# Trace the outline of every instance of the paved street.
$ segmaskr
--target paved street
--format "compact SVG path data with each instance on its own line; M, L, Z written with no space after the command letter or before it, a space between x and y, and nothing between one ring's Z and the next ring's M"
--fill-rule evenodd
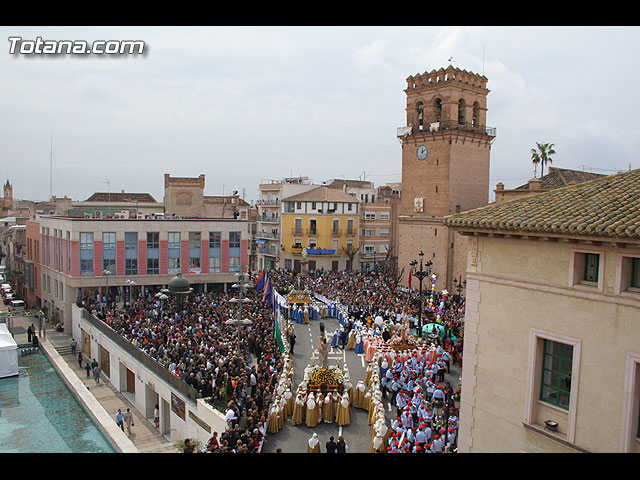
M279 448L285 453L306 453L307 442L313 433L318 433L323 454L325 450L325 444L332 435L337 442L337 436L342 434L348 447L347 453L369 453L371 446L371 427L368 423L368 411L352 407L351 424L342 428L335 423L331 424L320 423L314 428L310 428L303 424L298 426L293 425L290 419L285 422L283 429L276 433L268 435L263 447L263 453L273 453ZM317 348L320 332L319 326L320 320L310 320L308 324L299 324L291 321L295 328L296 340L293 357L294 369L294 390L301 382L304 368L311 363L312 355L316 358L315 363L318 364L317 355ZM343 350L339 348L331 348L329 355L329 365L336 364L337 360L341 368L346 361L354 388L360 380L365 380L367 366L362 355L356 355L353 350ZM328 341L339 325L338 320L334 318L323 318ZM457 366L452 366L451 373L445 375L445 381L449 382L454 388L458 388L460 372ZM390 419L395 412L395 407L391 408L387 398L384 402L388 427L391 423Z

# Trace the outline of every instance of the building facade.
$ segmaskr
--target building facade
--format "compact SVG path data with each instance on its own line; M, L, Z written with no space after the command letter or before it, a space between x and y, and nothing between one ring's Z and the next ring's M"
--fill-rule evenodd
M283 198L305 192L317 187L309 177L292 177L276 180L262 179L259 186L259 198L256 205L258 210L256 218L256 265L258 270L266 270L284 268L284 264L279 260L283 248L281 216Z
M508 202L496 204L445 218L446 224L470 239L466 293L465 334L458 447L459 452L640 452L640 213L636 207L640 202L640 170L634 170Z
M287 197L282 200L282 247L281 258L282 268L298 272L323 269L331 271L352 270L359 262L359 201L342 190L321 186L307 192Z
M61 321L67 331L71 305L87 294L107 294L109 298L122 301L128 296L145 295L166 287L170 279L179 273L187 277L195 291L207 291L214 288L226 288L226 284L234 281L234 273L247 271L248 259L247 221L236 219L169 218L121 219L88 218L55 216L39 216L38 221L40 232L41 306L47 309L48 317Z
M409 269L409 265L423 251L425 260L433 262L432 270L437 276L436 289L453 289L453 278L464 277L468 247L465 237L454 235L442 221L444 216L487 205L489 197L489 169L491 144L496 134L495 129L486 126L487 99L487 77L451 67L409 77L405 91L407 125L398 129L398 138L402 145L402 198L400 203L398 269ZM404 275L403 282L406 287L408 275Z
M497 184L494 190L495 202L498 203L536 194L545 192L554 189L585 182L604 176L605 175L582 171L553 167L549 167L549 173L539 178L534 178L524 184L512 189L505 189L501 182Z
M249 204L241 198L236 190L232 196L210 196L204 195L205 181L205 175L203 174L196 178L186 177L173 177L169 174L164 174L164 214L170 216L177 216L211 218L236 218L247 220L248 216Z

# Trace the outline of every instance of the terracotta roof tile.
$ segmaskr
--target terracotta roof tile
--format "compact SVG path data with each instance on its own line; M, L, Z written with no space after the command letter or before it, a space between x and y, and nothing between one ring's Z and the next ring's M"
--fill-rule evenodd
M283 199L283 201L310 201L321 202L326 201L331 202L354 203L358 203L358 199L344 192L340 189L330 188L326 186L320 186L309 191L291 196Z
M602 177L581 184L573 185L510 201L490 205L458 214L450 215L444 219L445 224L452 227L557 234L640 239L640 169Z

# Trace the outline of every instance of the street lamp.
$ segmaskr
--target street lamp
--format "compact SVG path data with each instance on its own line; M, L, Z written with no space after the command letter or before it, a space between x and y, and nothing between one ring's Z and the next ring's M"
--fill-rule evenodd
M129 286L130 301L132 304L133 300L133 286L137 285L136 284L136 282L130 279L128 279L124 282Z
M228 301L231 303L239 303L238 318L236 319L229 319L224 322L228 325L237 325L238 356L240 355L241 347L241 326L246 325L251 325L253 322L249 319L242 319L242 306L245 304L252 303L250 299L244 296L246 289L251 286L249 283L244 283L245 275L241 273L235 275L238 279L239 283L233 284L232 288L239 288L239 294L238 298L233 298Z
M458 292L458 297L460 300L461 296L461 292L465 287L466 289L466 280L463 281L460 273L459 280L454 278L453 283L454 283L454 287Z
M103 272L102 272L106 279L106 290L105 295L106 303L105 301L107 308L108 306L109 295L108 286L108 279L109 275L112 275L112 272L110 270L106 269L104 269Z
M423 279L430 275L431 271L432 261L428 261L423 265L423 260L424 254L421 250L419 254L420 259L419 266L419 271L417 268L418 262L414 260L410 262L411 270L412 275L416 276L419 280L419 292L418 299L419 303L418 324L418 336L422 339L422 302L423 304L422 293L423 290L422 285ZM423 269L426 265L427 270Z

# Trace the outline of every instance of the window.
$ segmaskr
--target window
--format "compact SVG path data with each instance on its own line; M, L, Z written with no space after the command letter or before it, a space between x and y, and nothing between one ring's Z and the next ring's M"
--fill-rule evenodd
M241 232L229 232L229 272L241 272Z
M390 235L390 231L389 228L381 228L380 231L380 236L384 237L388 237Z
M138 255L137 232L125 232L125 275L138 275Z
M366 237L372 237L376 235L376 229L363 229L363 236Z
M94 238L93 233L87 232L80 232L80 274L84 276L89 276L94 275L93 257L94 243Z
M348 203L348 211L352 211L352 205L353 205L352 203Z
M168 274L175 274L180 272L180 232L168 232Z
M159 274L159 232L147 232L147 274Z
M390 220L390 213L388 212L380 212L380 220Z
M212 273L217 273L221 272L221 258L218 256L214 257L210 256L209 259L209 271Z
M209 248L220 248L221 246L221 232L209 232Z
M311 209L314 210L316 209L316 202L312 202L311 205Z
M338 234L339 232L339 221L338 219L334 219L333 222L333 234Z
M241 232L229 232L229 248L240 248L241 244Z
M295 221L295 233L297 234L301 234L302 232L302 219L298 218L296 218Z
M599 254L585 253L585 263L584 274L583 281L598 283L599 258Z
M296 209L301 210L302 208L302 202L296 202Z
M631 258L631 278L630 287L635 288L640 288L640 258Z
M209 271L212 273L217 273L221 272L221 232L209 232Z
M71 268L70 267L71 263L70 262L70 248L71 246L70 233L68 230L66 233L66 238L67 242L66 246L67 250L66 257L67 255L67 272L70 272Z
M311 219L310 222L309 233L311 234L315 234L317 233L316 226L317 224L316 219Z
M354 233L353 228L353 219L348 219L347 222L347 232L348 234L352 234Z
M569 286L581 289L595 289L598 291L603 291L604 285L602 272L604 267L605 252L596 250L588 251L574 250L570 271Z
M102 232L103 260L103 274L107 269L112 274L116 274L116 236L115 232Z
M365 255L371 255L375 254L375 245L365 245L363 249Z
M376 215L375 212L366 212L365 210L363 218L365 220L374 220L376 219Z
M542 370L540 396L540 400L544 401L558 407L568 410L571 387L571 382L573 362L573 346L551 340L545 339L544 344Z
M189 268L190 272L196 273L200 273L201 265L201 232L189 232L188 242L189 244Z

